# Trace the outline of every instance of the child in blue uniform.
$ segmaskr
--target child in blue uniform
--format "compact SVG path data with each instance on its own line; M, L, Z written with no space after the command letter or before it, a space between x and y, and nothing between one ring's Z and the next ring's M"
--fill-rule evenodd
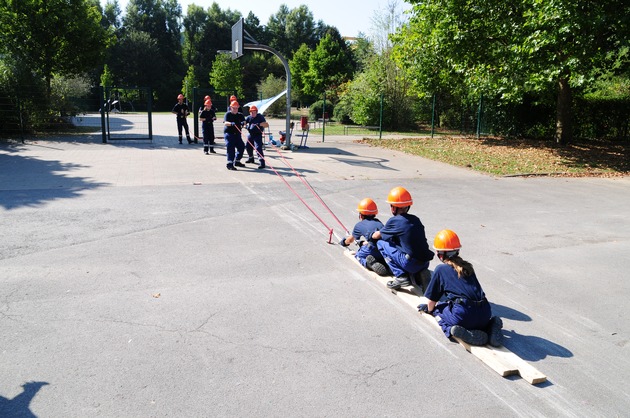
M182 129L185 129L185 131L188 143L191 144L192 142L189 132L189 128L186 117L190 114L190 110L186 103L184 103L184 97L182 93L177 96L178 101L172 110L172 113L176 115L178 134L179 144L182 144Z
M371 198L365 198L359 202L357 209L360 221L356 223L350 236L344 238L340 241L340 245L346 247L355 242L360 246L354 257L359 261L361 265L373 271L382 276L388 275L389 271L384 263L384 259L376 247L374 243L369 240L372 234L383 227L382 222L375 217L379 212L376 204Z
M255 148L259 158L259 164L258 169L265 169L265 164L263 146L263 136L264 128L269 126L262 114L259 114L256 106L251 106L249 110L250 114L245 120L247 128L249 132L246 145L246 149L248 156L246 163L254 163L254 157L253 153Z
M199 115L199 119L202 123L202 128L204 148L204 152L207 156L210 153L216 153L213 146L215 143L213 121L216 120L216 113L214 108L210 99L209 98L205 100L203 109Z
M457 234L450 230L441 230L434 239L434 247L442 264L436 267L424 295L428 299L428 303L419 305L418 310L435 315L446 337L454 336L471 345L483 345L488 342L493 346L502 346L503 336L501 332L502 324L501 318L492 315L491 307L475 274L472 264L462 259L459 255L461 245Z
M244 146L241 134L245 121L243 114L238 111L240 104L233 100L230 104L230 111L225 114L224 119L224 136L227 154L227 162L226 166L228 170L236 170L236 167L246 167L240 161L243 155L244 150Z
M395 187L390 191L387 201L390 205L392 216L381 230L374 233L371 238L376 241L377 247L394 275L394 280L387 282L388 287L396 290L403 286L407 286L414 282L419 286L425 286L430 276L428 269L430 260L434 258L434 253L429 249L423 225L418 217L408 213L413 201L409 192L402 187Z

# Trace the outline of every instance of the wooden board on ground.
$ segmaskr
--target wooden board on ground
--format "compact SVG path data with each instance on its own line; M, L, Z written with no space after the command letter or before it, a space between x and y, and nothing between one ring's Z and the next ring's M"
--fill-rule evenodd
M536 384L544 382L547 380L546 376L514 353L504 347L480 346L473 346L464 342L461 339L452 337L458 342L468 351L500 375L504 377L517 374L519 375L530 384ZM416 310L418 305L427 301L415 288L402 288L397 291L387 288L387 281L392 280L392 277L382 277L373 272L367 270L355 259L353 251L344 251L345 255L352 260L367 273L395 295ZM425 314L420 314L426 319L436 326L439 331L442 332L436 318L431 315Z

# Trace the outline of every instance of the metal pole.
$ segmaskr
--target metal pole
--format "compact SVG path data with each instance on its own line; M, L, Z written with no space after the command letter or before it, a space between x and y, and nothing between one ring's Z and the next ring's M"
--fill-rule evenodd
M435 113L435 107L436 99L436 95L434 92L432 100L432 110L431 129L431 138L435 137L434 136L434 131Z
M103 86L99 86L99 99L101 119L102 137L102 143L107 143L106 129L105 120L105 100L104 102L105 94L105 90Z
M194 114L193 123L193 128L195 137L199 137L199 133L198 120L196 99L197 97L197 87L193 87L193 116Z
M325 142L325 128L326 120L325 116L326 100L326 92L324 92L323 104L322 117L323 122L322 129L322 142Z
M284 149L291 149L291 131L290 127L291 107L291 74L288 62L286 60L280 53L271 47L265 45L255 44L243 44L243 49L260 50L270 52L279 58L283 65L287 76L286 111L286 124L285 128L286 136Z
M382 139L382 130L383 112L383 93L381 93L380 96L380 111L379 130L379 139Z
M149 86L147 89L148 99L148 120L149 140L152 140L152 90Z
M478 106L477 125L477 132L476 134L478 140L480 138L481 128L481 121L483 105L483 93L480 98L479 107Z

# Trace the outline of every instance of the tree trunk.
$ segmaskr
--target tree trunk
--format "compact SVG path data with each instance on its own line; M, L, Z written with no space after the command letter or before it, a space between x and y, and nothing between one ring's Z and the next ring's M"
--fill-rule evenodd
M559 88L557 100L557 108L555 142L560 145L566 144L572 141L573 130L572 127L572 95L571 88L568 81L568 78L560 78L558 84Z

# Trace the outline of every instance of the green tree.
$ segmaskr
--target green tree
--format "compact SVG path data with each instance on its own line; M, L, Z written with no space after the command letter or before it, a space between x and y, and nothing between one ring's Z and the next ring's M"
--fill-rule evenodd
M172 93L177 91L186 71L182 57L182 47L180 27L181 7L176 0L129 0L123 22L123 33L134 31L147 33L154 42L158 49L159 65L151 71L157 74L156 78L146 82L137 83L138 86L147 85L151 86L154 90L158 99L157 104L160 108L170 107ZM127 77L124 73L115 72L118 77ZM159 101L165 97L167 100Z
M239 60L232 60L230 55L224 54L218 54L216 57L211 69L209 80L211 85L216 91L231 92L236 92L237 97L242 97L244 92L243 87L242 68Z
M46 1L36 0L0 0L0 51L15 61L28 66L29 70L34 72L45 80L47 98L51 93L51 83L53 75L68 76L80 75L103 62L105 50L110 41L110 34L101 24L102 15L99 7L92 0L50 0Z
M286 80L282 78L276 77L272 74L269 74L258 86L258 91L263 98L269 98L277 95L286 89ZM270 106L266 112L266 114L271 114L275 115L286 114L286 100L279 99Z
M331 34L327 34L319 43L316 49L310 54L309 61L309 69L303 76L304 87L303 92L309 95L318 96L328 90L333 90L344 82L350 79L352 75L352 63L345 50L339 42L335 40Z
M101 86L108 87L113 86L114 84L113 74L111 72L108 65L106 64L101 75L100 80Z
M155 90L156 86L164 85L163 78L163 68L159 48L156 40L152 38L147 32L131 30L125 32L123 36L113 47L111 53L112 58L108 65L111 71L114 85L125 86L129 87L136 86L152 86ZM171 97L173 92L179 89L178 86L170 90L171 94L166 96ZM159 93L167 94L163 88Z
M555 138L558 143L568 143L572 138L573 95L590 85L599 73L617 62L623 47L628 45L630 4L621 0L584 1L570 0L547 1L541 0L524 0L517 2L490 0L473 3L461 0L437 0L431 1L409 0L413 6L410 24L394 37L396 60L406 68L426 95L458 84L463 94L496 96L508 101L518 102L530 92L541 94L555 88L556 96L556 129Z
M309 68L309 60L311 52L306 44L302 44L298 50L294 53L293 58L289 61L289 65L291 73L292 89L292 98L299 101L301 103L311 98L304 93L304 77Z
M182 91L185 97L192 99L193 95L194 88L199 86L199 83L195 75L194 66L190 65L187 73L182 83Z

